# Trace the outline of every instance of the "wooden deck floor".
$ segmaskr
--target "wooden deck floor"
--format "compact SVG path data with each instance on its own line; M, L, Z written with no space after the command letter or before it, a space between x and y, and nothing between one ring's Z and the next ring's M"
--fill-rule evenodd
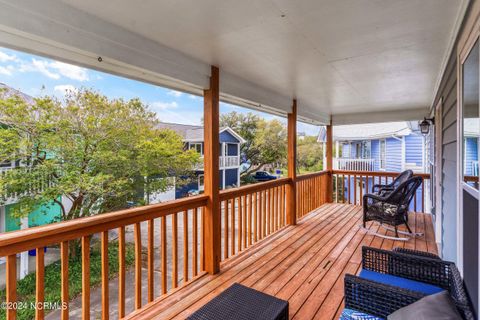
M426 214L412 214L410 224L414 231L426 233L424 237L410 240L406 242L388 240L371 234L360 228L361 220L361 207L342 204L327 204L312 212L293 227L287 227L248 249L241 254L224 262L221 273L216 275L205 275L189 284L146 306L132 315L135 319L183 319L235 282L242 284L289 301L290 319L337 319L342 308L343 292L343 278L345 273L358 273L361 261L361 247L365 245L388 249L401 246L436 253L436 247L431 216ZM378 231L378 224L370 222L367 226L373 231Z

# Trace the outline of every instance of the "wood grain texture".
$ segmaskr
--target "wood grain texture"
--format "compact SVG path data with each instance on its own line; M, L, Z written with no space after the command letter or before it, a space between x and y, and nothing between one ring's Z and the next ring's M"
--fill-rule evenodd
M82 320L90 320L90 236L86 236L81 238L82 258Z
M44 252L44 248L36 248L36 300L37 306L42 304L45 302L44 281L45 271ZM37 320L44 319L44 309L36 307L35 312L35 317Z
M290 181L287 187L286 211L287 221L286 221L288 225L295 225L297 217L296 211L297 207L296 202L296 179L297 137L297 101L293 99L292 110L287 116L287 161L288 177Z
M69 241L65 241L60 243L60 249L61 271L61 299L62 305L61 316L61 320L68 320L69 316L69 275L68 269L69 263Z
M101 262L102 294L102 320L109 320L109 282L108 247L108 231L104 231L101 235Z

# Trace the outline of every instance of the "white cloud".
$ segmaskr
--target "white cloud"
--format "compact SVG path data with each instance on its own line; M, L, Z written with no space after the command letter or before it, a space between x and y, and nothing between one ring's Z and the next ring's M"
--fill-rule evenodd
M17 59L15 55L10 55L2 51L0 51L0 62L16 61Z
M175 97L179 97L183 95L183 93L179 91L173 90L168 90L167 94Z
M51 62L45 60L41 60L33 58L31 63L23 63L20 67L20 72L39 72L48 77L57 80L61 78L61 76L74 80L81 81L85 81L89 80L87 69L57 61Z
M151 103L151 108L152 106L153 111L158 112L158 111L162 111L170 109L175 109L179 106L178 105L175 101L171 102L164 102L159 101Z
M14 68L14 67L10 65L6 67L0 66L0 74L9 76L12 75Z
M88 81L89 79L87 71L87 69L73 65L64 63L62 62L57 61L49 63L50 67L56 70L63 76L69 78L73 80L82 81Z
M67 94L68 93L75 93L79 90L72 85L66 84L64 85L58 85L54 87L54 91L61 93L63 95Z
M188 97L193 100L197 100L200 98L198 96L191 94L189 94Z
M170 110L166 110L157 113L158 119L163 122L176 123L186 124L193 125L201 125L201 120L203 116L203 112L192 111L186 112L185 111L181 112L177 112Z

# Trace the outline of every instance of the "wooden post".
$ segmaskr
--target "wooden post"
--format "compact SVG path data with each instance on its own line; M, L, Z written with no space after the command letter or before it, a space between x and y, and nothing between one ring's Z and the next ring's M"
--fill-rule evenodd
M296 225L296 145L297 129L296 125L297 121L297 101L293 99L292 112L288 114L288 126L287 130L288 130L287 136L288 152L287 156L288 176L291 180L287 187L286 194L287 198L286 205L287 225Z
M333 142L332 125L327 125L326 128L326 168L329 172L328 176L327 191L327 202L331 203L332 201L333 203L333 176L332 172L333 168Z
M208 273L213 274L220 272L221 246L220 247L221 237L220 214L219 187L219 68L212 66L211 71L210 88L204 91L204 194L208 196L207 204L205 208L205 239L204 243L205 255L205 268Z

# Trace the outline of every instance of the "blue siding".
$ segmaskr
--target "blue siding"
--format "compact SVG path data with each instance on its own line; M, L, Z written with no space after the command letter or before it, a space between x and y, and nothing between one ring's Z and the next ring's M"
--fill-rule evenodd
M238 169L226 169L225 172L225 186L228 187L236 186L237 187L239 186L238 179Z
M423 166L423 160L424 140L422 135L416 134L412 134L405 137L406 154L405 155L406 163L414 163L418 166Z
M237 156L238 154L238 144L228 143L226 146L227 157L228 156Z
M379 145L380 146L379 140L372 140L371 143L371 158L374 159L375 159L374 166L374 171L378 171L379 169L380 149Z
M396 172L400 172L402 169L402 141L394 138L386 138L386 171Z
M220 142L226 142L235 143L239 143L240 141L229 132L228 131L224 131L220 133Z
M342 157L345 158L350 158L350 145L348 144L343 144L342 147Z
M477 138L470 137L465 139L465 157L466 155L464 173L466 175L473 175L472 161L478 161L478 153L477 142Z

